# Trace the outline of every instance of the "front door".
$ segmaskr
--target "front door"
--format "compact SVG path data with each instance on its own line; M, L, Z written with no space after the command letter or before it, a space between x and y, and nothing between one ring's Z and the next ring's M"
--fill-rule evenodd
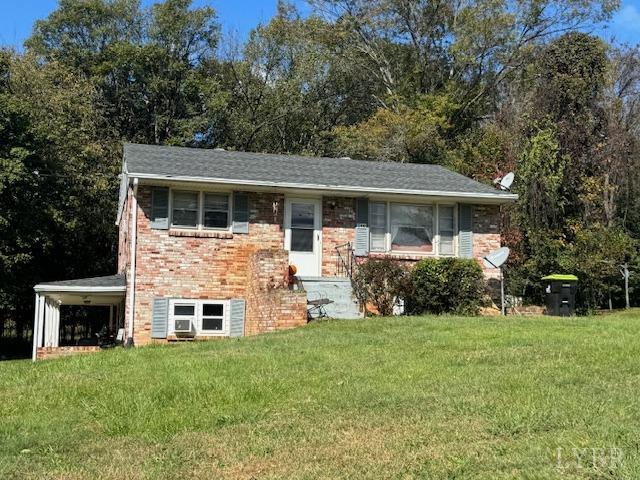
M285 202L285 249L289 251L289 263L296 266L298 276L320 276L321 252L321 199L287 198Z

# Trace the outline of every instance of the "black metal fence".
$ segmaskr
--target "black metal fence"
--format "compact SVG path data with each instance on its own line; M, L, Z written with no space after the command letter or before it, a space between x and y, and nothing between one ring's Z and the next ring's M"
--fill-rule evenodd
M26 319L22 319L17 315L10 316L5 313L0 312L0 360L14 359L19 358L29 358L31 354L32 340L32 326Z

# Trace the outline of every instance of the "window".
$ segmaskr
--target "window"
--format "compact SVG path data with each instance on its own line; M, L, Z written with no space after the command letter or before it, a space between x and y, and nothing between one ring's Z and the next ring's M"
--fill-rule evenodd
M198 224L198 192L174 191L173 196L172 225L191 228L196 228Z
M369 221L370 235L370 251L386 251L386 234L387 218L386 202L371 202L369 206L369 211L370 217Z
M175 331L186 332L192 332L195 326L195 303L177 303L173 305L173 328Z
M206 336L229 335L229 326L227 317L228 313L228 301L200 300L193 300L175 299L170 301L170 306L169 333L184 333L188 330L191 334Z
M439 246L439 254L444 255L454 255L454 207L442 205L438 207L438 220L440 241Z
M187 317L194 317L195 307L193 304L178 304L174 305L174 315L176 316Z
M422 252L427 253L433 251L433 207L429 205L390 204L390 220L391 250L413 252Z
M314 245L314 215L315 205L310 203L291 203L291 246L290 250L296 252L313 252Z
M224 308L223 304L217 303L202 303L202 320L201 331L216 331L218 332L223 330L224 316Z
M220 194L216 194L204 193L203 218L203 224L204 228L228 228L229 208L229 199L228 195Z
M216 193L173 190L172 193L171 226L180 228L205 229L228 229L230 224L230 195L226 193Z

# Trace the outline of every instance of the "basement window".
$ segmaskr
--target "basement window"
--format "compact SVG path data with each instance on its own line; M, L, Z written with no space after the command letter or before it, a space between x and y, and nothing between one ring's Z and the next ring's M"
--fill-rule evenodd
M201 330L209 332L219 332L223 330L224 324L224 305L220 303L202 303L202 315Z
M185 320L190 320L193 327L193 333L197 336L220 336L229 335L228 310L228 306L229 302L225 300L201 300L179 299L172 299L170 302L169 334L176 332L176 321Z

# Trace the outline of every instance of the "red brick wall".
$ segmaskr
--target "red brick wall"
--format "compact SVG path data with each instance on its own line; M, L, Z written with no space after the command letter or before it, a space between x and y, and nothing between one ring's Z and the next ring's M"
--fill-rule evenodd
M499 278L499 271L496 269L487 269L481 259L492 251L501 246L500 222L500 207L495 205L475 205L473 211L473 256L479 261L487 279L492 279Z
M152 229L150 224L151 188L141 184L138 188L138 225L136 271L134 338L136 345L150 342L151 314L151 305L153 297L171 297L195 299L221 299L244 298L247 286L249 261L252 254L261 249L282 249L284 240L282 227L284 206L283 195L266 193L249 193L250 224L248 234L216 234L220 238L184 236L175 236L181 232Z
M337 268L337 256L336 247L349 242L353 245L355 238L355 226L356 216L355 209L356 201L354 198L334 197L324 197L322 201L322 276L335 276Z
M36 353L36 359L39 360L48 359L71 356L80 354L89 353L100 351L100 347L96 346L63 346L59 347L38 347Z
M306 324L307 320L307 313L306 294L301 291L293 291L288 289L288 253L281 249L257 250L251 256L248 267L248 282L245 297L247 303L245 325L245 334L248 335L296 327Z

